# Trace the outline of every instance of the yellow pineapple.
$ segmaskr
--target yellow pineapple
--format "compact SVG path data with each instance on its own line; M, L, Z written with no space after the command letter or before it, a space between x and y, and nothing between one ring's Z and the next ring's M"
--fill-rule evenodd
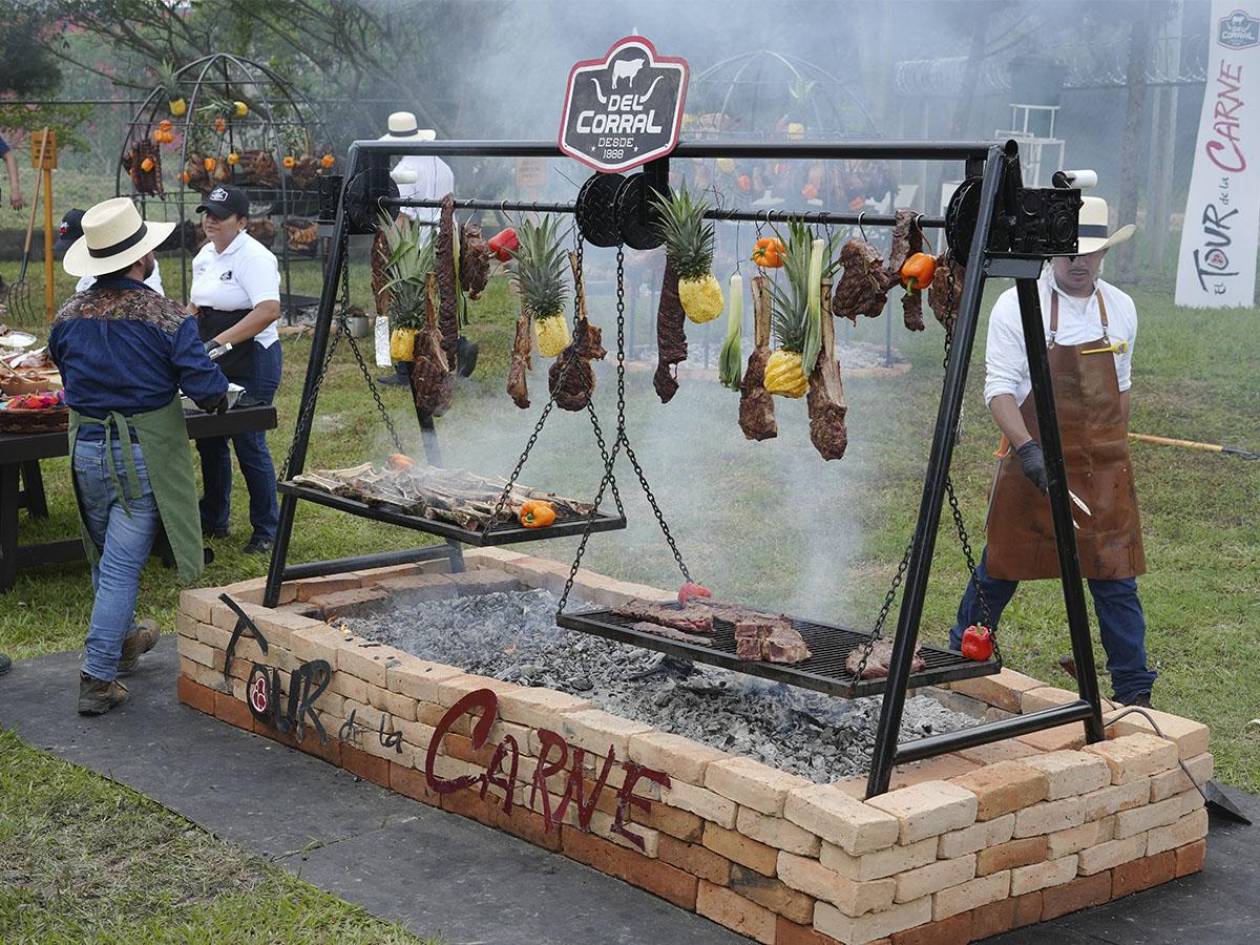
M518 230L519 246L513 253L515 264L513 276L526 308L532 317L538 350L543 357L556 357L570 344L571 339L568 321L564 314L567 290L564 280L565 255L557 236L558 225L551 216L545 216L539 225L526 221Z
M666 197L654 197L657 232L665 243L667 255L679 279L679 300L688 319L698 324L713 320L721 314L724 303L721 287L711 271L714 251L714 225L704 219L706 204L692 200L685 188Z
M794 398L801 398L807 392L808 378L818 357L820 338L819 290L825 252L831 258L834 248L814 239L812 229L792 220L784 247L782 270L786 278L775 282L771 287L772 323L778 346L767 361L764 386L772 394ZM833 272L835 263L828 263L828 269Z

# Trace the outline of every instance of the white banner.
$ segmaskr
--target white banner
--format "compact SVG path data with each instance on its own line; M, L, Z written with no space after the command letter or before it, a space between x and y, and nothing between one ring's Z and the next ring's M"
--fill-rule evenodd
M1253 306L1255 294L1257 245L1260 234L1260 0L1213 0L1211 7L1210 50L1205 98L1202 110L1178 260L1176 303L1192 307Z

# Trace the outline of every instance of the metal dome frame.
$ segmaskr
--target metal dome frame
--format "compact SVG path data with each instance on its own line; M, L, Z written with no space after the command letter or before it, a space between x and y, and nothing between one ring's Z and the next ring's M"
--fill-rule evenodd
M280 259L285 297L292 300L289 240L285 226L292 217L315 217L316 190L295 188L283 164L294 129L298 129L308 155L313 153L315 141L329 142L326 130L311 101L271 67L250 59L225 52L215 52L193 60L173 71L172 78L187 106L181 116L170 115L175 130L180 132L177 189L146 193L136 190L123 161L139 142L150 139L165 117L172 90L159 83L149 90L131 116L116 167L116 196L130 196L139 202L143 217L148 218L151 203L162 206L169 221L172 208L177 212L181 299L187 303L189 290L187 265L190 250L183 235L190 208L200 202L205 193L185 183L184 174L192 147L195 130L201 129L197 111L209 100L246 101L250 106L249 118L228 120L220 149L232 153L248 139L274 158L279 186L272 188L244 185L252 204L269 204L265 218L279 217ZM236 182L237 167L227 164L227 183ZM299 214L298 198L310 201L309 212Z

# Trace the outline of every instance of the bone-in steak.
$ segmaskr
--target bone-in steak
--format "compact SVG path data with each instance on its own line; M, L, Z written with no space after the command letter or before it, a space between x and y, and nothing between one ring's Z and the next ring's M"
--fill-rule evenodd
M889 674L889 666L892 657L893 641L879 640L874 643L866 660L866 664L861 673L861 679L886 678ZM846 660L846 671L850 674L856 676L867 648L863 645L853 650ZM920 648L916 648L911 665L911 672L922 671L926 666Z
M621 616L656 624L690 633L713 633L713 614L695 604L680 609L669 605L655 604L644 601L633 600L614 608L614 612Z

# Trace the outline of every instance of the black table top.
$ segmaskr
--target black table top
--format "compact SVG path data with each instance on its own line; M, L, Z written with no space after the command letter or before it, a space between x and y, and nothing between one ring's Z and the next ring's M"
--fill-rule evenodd
M188 412L185 416L190 439L230 435L238 433L269 430L277 427L276 407L268 405L235 408L223 414L207 414L200 412ZM65 456L69 454L68 436L64 431L28 434L0 434L0 465Z

